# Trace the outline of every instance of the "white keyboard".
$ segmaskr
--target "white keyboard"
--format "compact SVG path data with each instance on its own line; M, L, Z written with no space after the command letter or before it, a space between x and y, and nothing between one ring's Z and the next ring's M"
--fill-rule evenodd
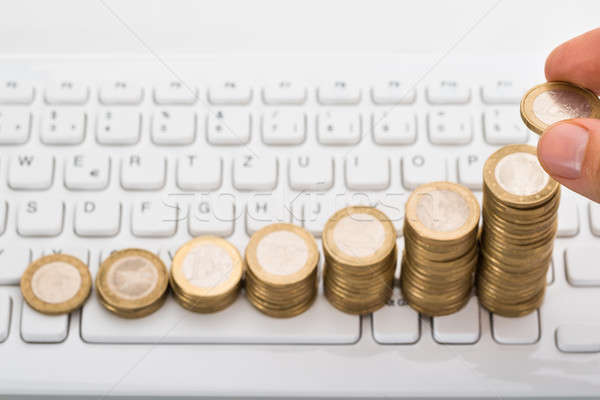
M600 207L564 189L559 214L559 231L544 307L525 318L510 319L488 314L474 299L456 315L432 319L420 316L402 302L398 292L386 308L364 318L341 313L328 304L322 294L306 313L291 319L273 319L258 313L242 295L230 308L213 315L199 315L184 310L170 298L158 312L139 320L123 320L105 311L93 294L82 310L67 316L44 316L32 310L22 300L18 285L21 273L32 259L53 252L67 252L87 261L94 276L100 261L116 248L141 247L157 252L169 266L174 250L194 235L213 234L226 237L243 251L250 235L267 224L287 220L304 226L318 238L329 215L348 204L370 204L387 213L398 229L400 246L404 202L410 190L427 181L450 180L469 186L481 200L481 168L487 156L502 144L536 142L519 118L518 104L523 90L542 81L543 57L449 57L438 64L439 55L385 56L318 56L169 58L163 62L150 58L9 58L1 60L0 85L0 361L0 394L207 396L340 397L435 397L590 396L600 394L600 272L595 264L600 252Z

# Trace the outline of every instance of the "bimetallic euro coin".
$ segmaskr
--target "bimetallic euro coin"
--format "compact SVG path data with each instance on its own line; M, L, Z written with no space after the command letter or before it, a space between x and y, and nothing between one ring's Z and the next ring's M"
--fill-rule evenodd
M142 249L126 249L112 253L107 259L102 262L96 277L96 288L100 302L109 310L122 317L129 318L140 318L157 310L166 298L169 278L167 270L161 259L153 253Z
M528 128L538 134L543 133L547 127L557 122L564 120L578 118L600 118L600 99L592 91L577 86L567 82L546 82L531 89L525 94L521 101L520 109L521 117Z
M254 233L251 237L245 252L245 259L247 267L246 276L246 294L250 302L260 311L273 317L286 318L295 316L307 310L313 303L317 295L318 269L319 254L317 245L312 235L304 229L296 225L284 223L277 223L265 227Z
M219 311L234 302L240 290L241 280L244 269L244 262L237 248L226 240L216 236L200 236L189 241L177 250L172 263L170 280L174 295L179 304L192 311L205 313Z
M66 254L52 254L38 259L31 263L22 275L20 286L25 301L34 309L42 313L50 315L65 314L75 310L83 305L91 290L91 276L87 265L77 258Z

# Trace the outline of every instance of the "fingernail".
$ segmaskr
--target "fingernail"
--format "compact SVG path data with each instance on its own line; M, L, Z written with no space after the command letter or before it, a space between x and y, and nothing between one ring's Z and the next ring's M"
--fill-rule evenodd
M551 126L544 134L540 140L538 147L540 160L543 165L551 175L569 179L576 179L581 176L582 166L584 159L589 138L589 134L587 130L580 126L575 124L565 122Z

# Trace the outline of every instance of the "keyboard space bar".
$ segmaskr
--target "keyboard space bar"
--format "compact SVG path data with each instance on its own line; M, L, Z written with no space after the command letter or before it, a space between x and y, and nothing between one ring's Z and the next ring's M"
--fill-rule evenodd
M243 295L227 309L214 314L198 314L187 311L180 306L170 297L160 310L144 318L131 320L119 318L104 309L93 293L83 308L81 323L81 334L84 341L92 343L136 343L145 344L152 343L177 344L181 343L196 344L349 344L357 342L360 336L360 317L345 314L333 308L321 293L311 308L299 316L289 319L278 319L265 316L253 308Z

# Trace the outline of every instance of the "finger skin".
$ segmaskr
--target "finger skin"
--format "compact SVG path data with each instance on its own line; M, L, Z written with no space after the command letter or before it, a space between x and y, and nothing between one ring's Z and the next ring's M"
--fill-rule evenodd
M589 89L600 95L600 27L574 38L562 44L553 50L546 60L545 71L546 77L548 81L566 81Z
M550 139L550 135L546 135L552 127L547 129L538 142L538 158L545 171L561 184L597 202L600 202L600 120L596 119L575 119L573 120L568 120L568 124L576 124L588 131L589 137L584 156L580 176L575 179L568 179L560 176L554 175L551 170L544 165L544 153L548 154L557 151L551 147L557 145Z

